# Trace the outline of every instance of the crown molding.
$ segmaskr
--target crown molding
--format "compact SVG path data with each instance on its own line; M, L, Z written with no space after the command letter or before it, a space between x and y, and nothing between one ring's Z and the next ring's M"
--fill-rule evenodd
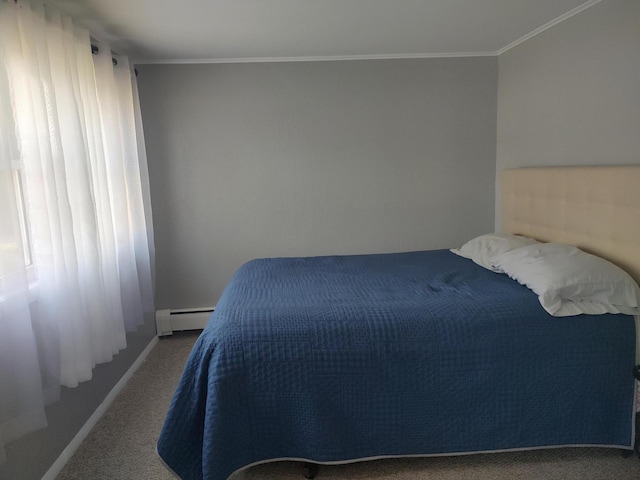
M137 64L220 64L243 63L269 63L292 62L313 62L336 61L373 60L419 59L436 58L481 57L488 57L497 56L496 52L462 52L458 53L439 53L409 54L367 55L325 56L289 57L264 57L242 58L206 58L184 59L134 59L132 63Z
M603 0L590 0L585 3L554 19L513 42L500 49L495 53L499 56L517 46L564 21L591 7L596 4L600 3Z

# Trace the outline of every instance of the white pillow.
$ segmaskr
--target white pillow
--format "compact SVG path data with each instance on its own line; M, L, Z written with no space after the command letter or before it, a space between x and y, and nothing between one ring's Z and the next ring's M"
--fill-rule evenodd
M498 255L523 246L539 243L535 240L530 238L511 234L491 233L478 236L468 241L459 249L450 249L451 252L460 256L470 259L479 265L496 272L502 272L494 266L493 258Z
M601 258L587 253L574 246L555 243L541 243L509 251L494 258L496 266L518 282L528 287L538 295L540 303L547 312L556 317L586 314L621 313L635 315L640 314L640 288L630 275L620 268Z

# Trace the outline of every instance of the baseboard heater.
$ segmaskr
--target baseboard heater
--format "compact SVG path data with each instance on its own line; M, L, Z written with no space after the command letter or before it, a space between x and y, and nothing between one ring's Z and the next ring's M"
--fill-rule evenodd
M200 308L166 309L157 310L155 315L156 325L156 331L158 336L172 335L173 332L182 331L203 329L206 325L209 318L215 307L202 307Z

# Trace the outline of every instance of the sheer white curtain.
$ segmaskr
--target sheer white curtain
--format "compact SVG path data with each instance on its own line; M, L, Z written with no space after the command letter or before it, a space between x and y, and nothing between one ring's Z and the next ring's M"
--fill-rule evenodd
M143 322L144 312L153 310L152 268L153 252L146 166L135 78L126 56L113 60L109 44L97 43L100 53L92 55L89 32L74 25L69 17L36 1L0 2L0 329L0 462L4 453L3 444L47 424L43 406L58 399L60 385L72 387L91 378L94 365L108 361L127 344L125 335Z

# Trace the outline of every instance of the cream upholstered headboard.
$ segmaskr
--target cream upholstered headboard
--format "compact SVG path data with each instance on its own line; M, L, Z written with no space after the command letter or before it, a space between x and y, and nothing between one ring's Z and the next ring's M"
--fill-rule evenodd
M626 270L640 283L640 165L629 166L524 168L504 170L501 175L502 205L502 227L505 232L525 235L541 241L569 243L607 259Z

